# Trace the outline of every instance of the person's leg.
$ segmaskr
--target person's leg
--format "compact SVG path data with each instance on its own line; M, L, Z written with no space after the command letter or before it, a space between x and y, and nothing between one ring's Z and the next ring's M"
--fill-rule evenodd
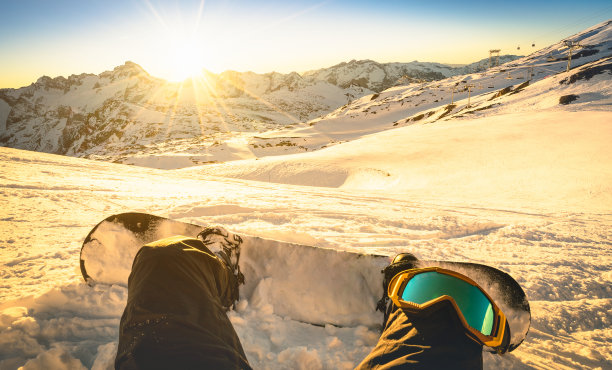
M232 304L236 296L234 287L235 281L230 269L210 252L199 240L187 239L179 242L157 242L155 247L145 246L139 252L134 261L128 284L128 301L120 323L119 346L115 364L117 369L147 368L249 368L242 346L226 314L226 308Z
M466 335L461 323L450 302L444 301L430 307L421 316L410 316L402 310L395 307L389 317L377 345L358 367L358 369L399 367L429 369L443 368L464 369L482 369L482 347Z
M393 304L387 296L386 292L391 279L400 272L413 268L417 260L415 256L409 253L401 253L396 256L393 261L384 271L383 289L385 294L379 303L379 309L385 312L385 320L383 332L376 346L358 367L359 369L378 368L411 368L432 369L436 368L471 369L482 369L482 346L468 337L458 316L451 303L447 301L442 301L424 310L418 315L413 315L404 311Z

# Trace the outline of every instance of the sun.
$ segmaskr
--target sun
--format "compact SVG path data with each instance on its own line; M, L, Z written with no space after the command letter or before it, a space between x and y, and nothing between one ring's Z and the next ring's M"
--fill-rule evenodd
M204 68L205 58L205 49L203 44L192 38L173 38L169 43L166 53L167 58L166 75L168 80L175 82L181 82L188 78L198 77L202 76L202 72Z

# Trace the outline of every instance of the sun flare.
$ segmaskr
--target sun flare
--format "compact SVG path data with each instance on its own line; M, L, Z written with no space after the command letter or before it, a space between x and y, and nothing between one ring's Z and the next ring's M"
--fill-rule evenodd
M184 39L180 40L174 39L167 51L167 79L174 82L179 82L189 78L202 76L202 72L204 67L204 47L195 40L193 39Z

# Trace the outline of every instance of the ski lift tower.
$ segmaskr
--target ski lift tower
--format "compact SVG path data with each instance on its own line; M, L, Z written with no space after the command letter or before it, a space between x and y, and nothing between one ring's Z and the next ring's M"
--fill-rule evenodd
M579 42L566 40L564 41L565 45L569 48L568 60L567 69L566 71L569 72L571 64L572 51L582 46Z
M468 84L464 87L467 89L468 93L468 99L467 106L469 109L470 105L470 97L472 89L476 87L476 85L472 84Z
M489 68L493 67L492 66L492 64L493 54L496 54L496 61L495 65L498 66L499 66L499 54L501 50L499 49L492 49L488 52L490 53L489 60Z

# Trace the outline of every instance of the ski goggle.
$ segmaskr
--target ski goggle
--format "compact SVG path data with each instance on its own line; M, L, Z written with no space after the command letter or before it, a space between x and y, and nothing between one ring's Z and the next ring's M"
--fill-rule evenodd
M493 300L479 285L469 278L456 272L436 267L413 269L404 271L394 276L388 287L388 295L396 306L403 308L409 312L417 314L424 309L444 300L451 302L469 337L481 344L489 347L500 353L506 352L509 343L510 335L505 315L498 307Z

